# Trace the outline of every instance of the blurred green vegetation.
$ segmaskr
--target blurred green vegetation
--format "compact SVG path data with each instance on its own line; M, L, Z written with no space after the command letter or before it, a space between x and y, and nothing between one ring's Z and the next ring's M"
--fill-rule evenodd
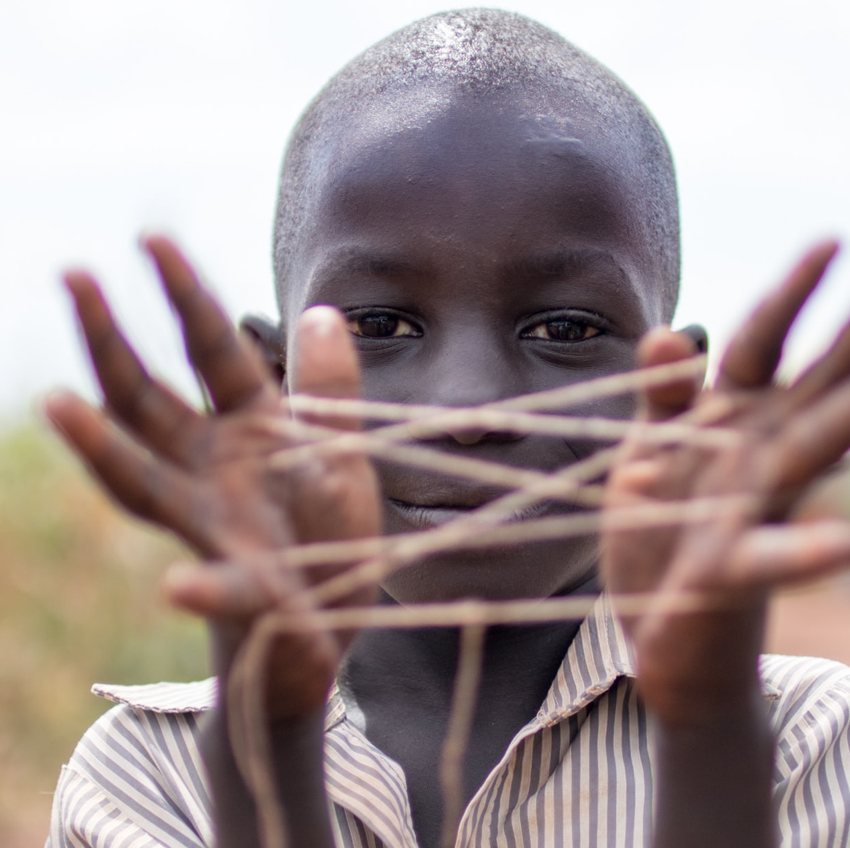
M142 683L163 680L189 680L208 675L203 624L167 609L156 588L163 568L184 553L175 541L122 515L104 496L59 441L38 424L28 423L0 429L0 844L7 848L42 844L48 829L51 795L60 769L87 726L110 705L88 693L92 682Z

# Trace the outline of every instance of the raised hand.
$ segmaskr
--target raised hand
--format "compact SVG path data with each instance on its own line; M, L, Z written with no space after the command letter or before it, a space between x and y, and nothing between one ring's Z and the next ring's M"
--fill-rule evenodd
M609 525L602 538L602 574L615 599L632 594L641 597L638 607L620 602L621 618L636 650L639 691L657 721L656 804L658 827L654 846L775 846L774 818L770 802L773 744L758 678L758 658L761 648L767 595L775 587L824 575L850 563L850 522L831 519L787 523L789 509L804 489L850 448L850 324L840 333L830 350L790 386L776 385L775 374L788 330L837 250L828 242L812 249L741 327L722 361L715 388L702 393L694 383L672 384L646 392L640 417L647 423L678 418L704 428L722 428L729 436L726 448L692 444L657 449L642 441L639 421L609 479L606 500L609 507L714 498L711 508L697 520L667 529L620 531ZM696 353L690 340L661 328L646 336L638 358L643 366L675 361Z
M45 408L51 421L115 499L136 515L175 532L213 566L181 571L166 584L174 601L225 626L232 649L255 616L274 605L306 614L311 606L305 579L285 567L285 549L293 543L376 535L380 522L376 483L369 462L361 456L315 457L283 472L268 462L273 452L298 444L298 431L280 400L280 390L248 342L241 338L175 246L163 237L151 237L143 244L155 263L166 294L180 319L189 358L206 385L216 411L203 415L148 373L115 323L95 280L85 272L68 272L66 279L104 396L105 410L96 410L76 396L62 393L50 397ZM337 397L356 397L359 392L359 368L345 323L333 309L321 307L306 311L296 330L294 364L288 380L297 392ZM319 652L326 659L324 673L312 676L313 690L303 703L279 704L281 711L307 709L323 698L333 673L331 656L338 653L325 644ZM357 423L316 421L321 424L353 427Z
M641 442L640 427L626 444L608 483L607 506L716 497L717 504L706 519L672 529L604 533L603 566L605 583L614 594L657 592L645 610L624 615L624 623L634 641L641 670L641 687L651 707L674 721L687 706L689 716L716 696L721 701L742 683L739 673L753 678L762 635L762 616L766 593L772 588L821 576L850 561L850 523L831 519L797 524L781 522L798 494L850 447L850 325L838 337L830 350L789 387L774 384L784 340L792 323L838 249L832 242L814 248L740 328L723 359L714 389L704 392L690 382L650 390L643 399L641 418L648 422L682 418L703 427L722 427L731 437L727 448L686 445L658 449ZM643 366L679 360L696 352L687 337L659 328L644 339L638 354ZM698 614L688 614L681 606L703 597L708 608Z

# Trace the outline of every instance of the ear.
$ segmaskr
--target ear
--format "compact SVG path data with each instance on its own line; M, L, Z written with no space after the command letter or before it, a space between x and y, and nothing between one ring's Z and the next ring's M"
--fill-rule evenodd
M245 315L239 323L239 329L253 343L268 367L278 385L282 385L285 373L286 340L282 328L265 317L257 315Z

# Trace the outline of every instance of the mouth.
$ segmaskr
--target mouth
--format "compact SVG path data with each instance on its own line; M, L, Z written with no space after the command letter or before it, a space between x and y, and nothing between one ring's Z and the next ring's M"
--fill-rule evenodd
M474 516L477 510L488 505L490 501L474 504L419 504L388 497L387 502L391 510L413 528L425 530L444 525L453 521ZM539 516L550 507L545 501L508 514L501 519L500 523L528 520Z

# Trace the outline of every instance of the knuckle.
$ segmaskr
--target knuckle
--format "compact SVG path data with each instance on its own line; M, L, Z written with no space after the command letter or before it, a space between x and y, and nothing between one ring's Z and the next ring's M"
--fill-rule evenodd
M151 381L146 371L140 368L135 375L135 379L129 380L127 374L117 375L114 381L115 389L109 392L107 401L111 410L124 421L135 429L142 425L148 416L153 402Z
M226 325L215 328L213 332L201 337L189 340L188 345L192 359L209 360L216 360L232 356L237 346L237 339L231 327Z

